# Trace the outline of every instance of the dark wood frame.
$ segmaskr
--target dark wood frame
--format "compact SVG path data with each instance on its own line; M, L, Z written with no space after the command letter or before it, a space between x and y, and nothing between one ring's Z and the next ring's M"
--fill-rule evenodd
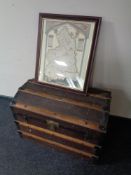
M81 94L85 94L85 96L88 92L88 87L91 87L91 83L92 73L93 65L95 54L95 52L97 44L100 27L101 22L102 18L101 17L91 16L87 16L69 15L52 14L46 13L40 13L39 16L38 34L37 45L36 63L35 77L35 81L38 83L42 84L44 86L51 86L52 88L56 88L63 89L63 91L75 92L76 93ZM42 82L41 82L38 80L40 59L41 43L42 25L42 19L44 18L59 19L68 20L87 21L92 22L90 21L95 22L94 34L92 42L90 54L89 58L89 62L87 66L86 76L85 79L83 91L73 89L64 87L57 85L53 85L48 83Z

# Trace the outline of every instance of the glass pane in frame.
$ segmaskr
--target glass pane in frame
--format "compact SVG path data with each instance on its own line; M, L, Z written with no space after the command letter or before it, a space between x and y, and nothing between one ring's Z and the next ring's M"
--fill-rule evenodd
M87 74L89 66L90 59L92 46L93 45L94 37L96 26L96 21L90 20L82 21L84 20L61 19L45 17L41 17L40 44L39 62L38 77L38 82L49 84L72 89L82 91L84 90L85 82L87 78Z

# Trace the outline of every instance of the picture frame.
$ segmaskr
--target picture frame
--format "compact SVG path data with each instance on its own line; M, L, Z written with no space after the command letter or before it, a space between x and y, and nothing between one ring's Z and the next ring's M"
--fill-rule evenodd
M93 64L100 27L101 22L102 18L101 17L91 16L65 15L59 14L39 13L39 17L38 34L36 62L35 81L38 83L49 86L62 89L85 94L88 92L88 87L92 85L90 83L91 81Z

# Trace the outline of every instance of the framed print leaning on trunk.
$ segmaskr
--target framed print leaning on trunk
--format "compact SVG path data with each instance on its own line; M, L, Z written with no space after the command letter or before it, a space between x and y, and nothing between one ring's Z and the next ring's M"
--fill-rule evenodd
M35 78L37 82L45 84L54 87L62 88L80 92L87 93L88 88L91 76L92 68L94 57L99 31L101 21L101 17L78 16L68 15L48 14L40 13L39 18L39 23L38 42L37 53L36 76Z

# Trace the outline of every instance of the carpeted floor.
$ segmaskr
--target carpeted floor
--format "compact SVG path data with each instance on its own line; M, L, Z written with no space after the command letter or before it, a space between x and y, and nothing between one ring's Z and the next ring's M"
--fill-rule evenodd
M82 158L76 157L73 155L67 154L63 152L57 151L51 148L46 147L27 140L21 139L16 131L16 127L14 123L12 114L9 108L10 99L2 97L0 99L0 175L131 175L131 120L124 119L120 118L110 117L109 126L109 132L105 144L105 148L103 151L103 156L101 157L100 164L95 165L91 164L86 160Z

